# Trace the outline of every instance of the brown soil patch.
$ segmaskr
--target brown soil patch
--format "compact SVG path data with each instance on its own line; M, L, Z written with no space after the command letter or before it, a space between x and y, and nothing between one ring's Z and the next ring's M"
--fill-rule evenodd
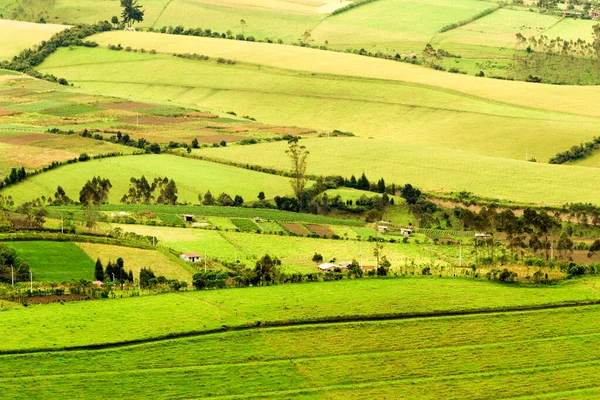
M272 127L270 128L261 128L260 131L263 132L276 134L287 135L296 135L305 134L316 133L316 131L308 129L295 128L289 127Z
M119 122L129 124L154 125L164 125L174 123L184 122L185 120L180 117L171 117L149 116L140 116L138 117L132 117L120 120Z
M238 133L247 132L251 130L251 128L246 126L236 126L228 127L226 126L221 129L225 129L229 132L234 133Z
M150 104L146 103L136 102L124 102L120 103L117 103L98 105L98 107L106 109L123 110L128 111L133 110L137 110L157 107L157 105Z
M14 89L0 90L0 96L8 95L11 96L21 96L33 93L34 92L30 90L25 88L16 88Z
M0 117L8 116L17 115L22 113L22 111L6 109L0 109Z
M219 118L219 116L218 115L207 112L191 112L193 113L188 113L184 115L192 118L210 119Z
M329 227L320 225L308 224L307 223L306 228L312 232L320 236L321 237L326 236L330 238L335 234Z
M197 138L199 142L206 143L218 143L224 140L227 142L233 142L243 140L247 138L243 136L227 135L210 135L208 136L198 136Z
M295 223L282 223L281 225L287 230L292 233L298 235L305 235L310 234L310 232L307 228L302 225Z
M86 300L90 298L84 295L69 294L57 295L37 296L27 297L27 304L47 304L61 302L66 302Z
M26 134L28 135L8 136L4 137L0 137L0 142L3 143L17 145L27 145L31 143L40 141L49 140L55 140L59 138L58 136L47 134Z

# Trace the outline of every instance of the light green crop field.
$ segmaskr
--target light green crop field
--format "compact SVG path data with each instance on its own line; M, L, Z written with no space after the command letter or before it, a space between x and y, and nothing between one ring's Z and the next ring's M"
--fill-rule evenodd
M94 263L88 255L73 243L69 242L55 242L33 241L31 242L5 242L6 245L16 250L18 257L29 264L35 281L52 282L58 282L83 279L90 280L94 279Z
M329 17L313 31L313 38L317 44L322 44L326 40L335 47L346 48L358 48L366 44L375 44L393 52L412 51L420 52L436 33L445 26L462 20L466 20L487 9L497 7L496 3L472 0L443 1L427 0L379 0L352 10ZM402 46L397 48L390 48L391 44ZM406 47L406 41L414 48Z
M0 19L0 61L7 60L18 54L22 50L29 48L43 41L48 39L54 34L68 27L67 26L50 24L38 24L25 22L6 20Z
M598 326L600 311L597 306L567 309L397 321L345 323L327 325L280 328L223 333L194 338L168 340L113 349L0 356L0 388L11 393L13 398L52 397L88 398L91 392L100 397L112 397L115 389L108 384L118 375L120 384L119 397L124 399L144 397L214 397L235 396L239 398L395 398L400 393L406 399L439 398L451 399L476 398L490 399L525 396L540 398L593 398L599 393L597 381L589 378L600 371L596 356L599 346ZM142 378L146 384L137 385Z
M364 172L373 180L383 177L388 184L393 182L398 185L410 183L426 190L443 192L467 190L491 198L538 203L590 202L596 204L599 200L597 192L598 180L594 169L586 167L555 165L478 156L459 151L447 152L427 147L408 145L381 139L375 140L359 138L318 138L301 141L310 152L308 160L308 172L326 175L340 173L340 164L347 177L352 174L358 176ZM266 143L259 145L261 150L240 146L212 150L207 149L197 152L228 160L279 168L286 168L288 161L285 154L285 143ZM326 164L318 160L327 160Z
M311 261L314 254L319 252L325 258L351 261L353 259L359 260L362 254L364 265L376 265L376 258L373 254L374 243L363 241L320 239L313 238L239 232L190 229L136 225L110 224L111 228L118 227L127 232L132 232L142 235L155 236L161 245L171 248L181 253L190 252L205 254L210 258L231 262L238 260L252 269L257 259L267 254L281 258L285 271L308 273L317 272L317 264ZM414 264L418 265L431 264L443 266L456 264L459 256L457 248L451 246L419 245L412 243L385 243L382 252L392 262L392 269L397 272L405 271L401 268ZM375 230L366 228L358 231L364 240L377 235ZM343 238L344 228L340 229Z
M99 176L110 179L112 186L108 202L117 204L128 191L131 177L140 178L143 174L149 180L159 177L168 177L176 182L178 190L178 202L198 203L198 195L209 190L215 194L225 192L233 196L239 194L246 199L254 198L260 190L267 189L273 196L291 194L291 187L287 178L252 171L198 160L169 155L140 155L109 158L67 165L33 177L1 191L2 195L11 195L17 204L42 196L53 197L57 187L62 186L69 197L78 200L80 190L86 182L95 176Z
M583 279L551 287L502 285L484 280L428 277L424 278L347 280L331 282L168 294L156 296L146 296L100 301L77 302L18 308L0 313L0 333L4 339L0 345L0 350L55 348L153 338L169 334L220 329L225 325L230 327L241 326L255 326L256 322L312 320L341 316L389 315L395 313L426 313L456 310L498 309L522 306L554 304L568 302L600 299L600 287L596 278ZM36 329L31 329L31 324L35 324ZM112 324L116 319L120 323Z
M532 155L543 161L573 144L593 137L598 122L596 118L585 118L518 107L488 101L434 87L425 87L380 80L379 81L323 75L310 75L279 70L176 59L168 57L100 50L78 49L74 51L59 51L43 64L43 71L58 74L96 93L105 92L124 95L134 93L136 97L148 100L159 97L220 110L233 109L241 115L251 115L267 123L309 126L327 131L338 129L349 131L361 136L391 139L404 143L413 143L445 148L449 151L464 150L478 154L523 159L527 147ZM184 77L176 72L183 69L187 71ZM162 74L150 73L159 70Z
M436 87L491 100L526 107L587 116L600 116L600 111L592 105L600 101L600 93L595 87L559 85L549 85L495 80L442 72L409 64L351 54L324 51L296 46L279 45L173 35L163 35L155 33L127 32L113 31L94 36L93 40L104 46L117 43L135 48L155 49L160 52L197 53L279 68L309 72L352 76L391 80ZM88 69L93 64L110 61L111 57L103 54L83 60L67 57L59 52L58 56L53 56L41 67L54 68L71 64L84 63ZM71 52L70 55L81 57L81 52ZM130 92L122 91L122 95L133 96ZM152 83L157 84L161 78L157 76ZM81 71L75 75L82 79ZM56 73L64 70L57 68ZM165 98L171 92L165 92Z
M116 262L117 258L123 258L124 262L124 267L126 271L132 270L135 276L140 268L148 268L152 270L156 276L164 276L168 279L175 279L190 282L193 274L193 269L187 267L163 253L156 251L133 248L90 243L76 243L92 260L100 259L105 267L109 261Z

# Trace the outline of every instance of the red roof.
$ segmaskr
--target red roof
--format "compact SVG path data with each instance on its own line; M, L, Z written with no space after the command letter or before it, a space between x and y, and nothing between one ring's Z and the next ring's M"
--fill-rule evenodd
M189 258L200 258L201 256L200 254L196 253L185 253L184 255Z

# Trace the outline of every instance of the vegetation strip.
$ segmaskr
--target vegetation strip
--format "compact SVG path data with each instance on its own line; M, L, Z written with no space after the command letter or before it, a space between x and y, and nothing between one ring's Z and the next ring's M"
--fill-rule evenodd
M89 350L100 350L125 347L142 344L152 343L175 339L206 336L226 332L251 330L265 328L329 325L352 322L387 321L429 318L493 314L534 311L567 308L584 307L600 305L600 300L591 300L589 301L569 301L537 305L518 306L503 308L502 307L487 309L461 310L452 310L432 312L400 313L393 313L373 315L354 315L308 319L271 321L259 322L255 325L225 326L221 328L198 331L181 332L162 335L147 339L136 339L119 342L64 347L60 348L46 348L15 350L0 350L0 355L31 354L49 352L59 352Z

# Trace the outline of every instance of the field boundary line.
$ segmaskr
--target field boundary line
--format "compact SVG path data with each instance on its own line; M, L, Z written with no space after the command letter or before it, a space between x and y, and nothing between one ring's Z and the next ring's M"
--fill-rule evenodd
M222 333L270 328L305 326L322 326L356 322L387 321L436 318L478 315L529 312L557 309L596 306L600 305L600 300L588 300L586 301L576 301L509 307L501 307L486 309L432 311L426 312L377 314L373 315L356 315L323 317L310 319L263 321L258 321L254 324L231 326L224 325L220 328L196 331L176 332L149 338L135 339L119 342L69 346L58 348L43 348L0 350L0 355L11 355L90 350L99 350L124 347L135 345L165 341L175 339L197 337Z
M168 7L173 1L174 0L169 0L160 12L155 21L153 22L152 27L154 28L156 25L158 21L162 16L165 11Z

